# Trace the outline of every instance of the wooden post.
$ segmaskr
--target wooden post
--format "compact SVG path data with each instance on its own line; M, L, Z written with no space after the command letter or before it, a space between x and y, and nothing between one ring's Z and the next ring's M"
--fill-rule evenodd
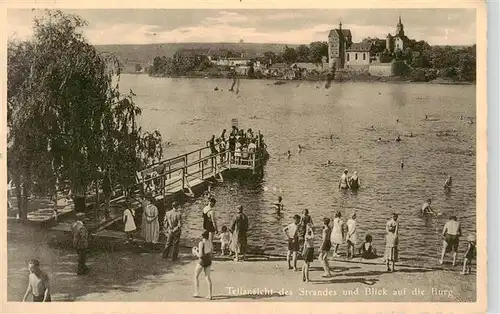
M203 181L204 177L204 162L200 162L201 164L201 178Z
M185 184L185 168L183 167L181 172L182 178L182 191L184 194Z
M202 159L202 150L199 150L199 154L198 161ZM199 169L202 168L202 164L201 166L199 162Z

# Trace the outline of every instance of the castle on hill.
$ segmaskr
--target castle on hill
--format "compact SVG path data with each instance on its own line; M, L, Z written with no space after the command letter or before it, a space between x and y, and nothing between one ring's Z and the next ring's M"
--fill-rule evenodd
M396 30L394 36L388 33L385 40L377 39L355 43L352 42L352 34L350 29L343 29L340 21L338 29L329 30L328 43L329 67L338 69L364 67L369 66L372 62L376 62L380 60L380 56L383 51L389 54L393 54L398 50L402 51L408 46L409 38L405 35L404 26L401 20L401 16L399 16L399 20L396 26Z

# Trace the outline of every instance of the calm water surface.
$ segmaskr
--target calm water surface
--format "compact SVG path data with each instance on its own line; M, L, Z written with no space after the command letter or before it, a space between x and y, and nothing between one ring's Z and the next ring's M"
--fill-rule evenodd
M456 214L462 223L465 235L475 232L475 154L468 155L469 145L475 153L475 126L459 120L460 115L475 118L475 86L456 86L420 84L362 83L358 82L337 84L326 90L313 82L289 82L283 85L273 85L274 81L242 80L238 94L229 92L231 80L151 78L145 75L123 75L120 84L121 91L128 92L130 88L137 94L136 102L144 109L140 124L146 129L158 129L171 145L165 149L165 157L170 157L201 147L214 134L219 135L223 128L230 129L231 118L238 118L241 127L261 131L265 136L271 157L266 166L263 180L256 183L227 181L212 188L217 200L219 226L228 225L238 203L243 205L250 220L249 244L259 247L264 253L283 254L287 248L281 229L290 221L292 216L308 208L316 225L317 242L319 246L321 221L323 217L333 217L335 211L340 210L344 219L355 210L357 214L359 240L370 232L378 249L383 250L385 224L392 212L399 212L401 225L400 248L402 258L423 262L437 259L441 246L439 233L449 214ZM183 237L194 241L200 234L202 201L184 204L184 224ZM339 178L344 168L358 172L363 187L356 193L339 191L337 187ZM423 217L418 213L422 204L426 198L432 198L434 208L444 214L438 218ZM283 196L286 210L281 217L276 215L272 205L279 195ZM448 174L453 175L453 191L446 196L443 190L443 184ZM301 154L296 151L299 144L305 147ZM293 156L288 159L284 154L291 149ZM334 164L327 167L322 165L329 159ZM398 143L393 140L400 134L403 140ZM404 170L400 168L400 161L404 160ZM388 142L376 142L379 137ZM411 131L415 137L406 137ZM373 124L375 131L368 130ZM463 240L461 250L466 248ZM215 86L222 90L214 91Z

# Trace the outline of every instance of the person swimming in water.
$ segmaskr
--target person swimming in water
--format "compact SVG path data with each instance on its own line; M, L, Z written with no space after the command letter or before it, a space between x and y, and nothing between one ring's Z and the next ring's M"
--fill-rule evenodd
M396 122L399 123L399 119L396 119Z
M401 160L401 161L400 165L402 170L404 167L404 160Z
M382 140L380 136L377 141L378 142L382 142Z
M425 115L425 120L428 120L428 115Z
M431 205L431 200L430 198L422 205L421 212L423 214L435 214L434 210L432 209L430 205Z
M445 190L450 191L452 186L452 177L450 174L445 182L444 187Z
M411 131L409 137L413 137L413 133Z
M276 203L274 203L274 205L276 209L276 213L278 214L282 213L281 212L284 208L283 199L282 201L282 196L278 196L278 202Z
M370 129L371 131L375 131L375 129L373 125L372 125Z
M398 135L395 141L398 142L402 141L401 140L400 135Z
M287 155L287 156L289 159L292 155L290 150L288 150Z
M327 162L322 165L327 166L333 165L333 162L329 160L327 160Z
M299 154L302 150L302 147L299 143L298 148L298 149Z
M349 170L345 169L339 181L339 189L346 189L350 188L348 177L348 171Z
M349 182L350 187L352 190L356 190L360 188L360 182L359 178L357 174L357 170L356 172L355 170L353 176L350 177Z

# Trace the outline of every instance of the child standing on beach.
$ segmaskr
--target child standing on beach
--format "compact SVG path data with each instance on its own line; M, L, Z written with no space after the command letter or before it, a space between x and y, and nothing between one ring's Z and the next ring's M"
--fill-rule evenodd
M334 247L333 257L339 257L338 250L339 246L343 243L343 227L344 223L342 219L341 220L341 215L340 211L336 211L335 218L333 222L333 227L331 235L331 242Z
M330 222L330 218L324 218L323 220L324 224L322 232L322 243L321 243L319 259L320 259L323 265L324 272L323 277L329 277L332 275L331 274L328 261L328 254L331 248L331 241L330 239L332 230L330 226L329 227Z
M229 248L232 236L232 235L228 230L226 226L222 226L221 230L222 232L219 236L221 243L221 256L227 255L226 254L226 250L228 253L229 256L230 254L230 250Z
M354 256L354 250L355 246L357 243L356 222L356 215L354 212L349 220L348 218L346 225L347 225L347 258L353 258Z
M476 249L475 238L473 235L469 235L468 238L468 247L466 252L465 255L463 267L461 274L466 275L464 274L469 274L471 273L472 265L472 261L475 259L476 255Z
M287 258L288 268L291 269L297 270L297 254L299 250L299 241L298 230L301 218L297 213L293 218L294 222L290 224L283 229L288 241L288 245ZM293 259L293 269L290 263L291 256Z
M306 225L306 233L304 239L305 240L304 244L304 248L302 253L304 260L304 264L302 268L303 281L305 282L309 282L309 272L310 264L314 259L314 234L311 222Z

